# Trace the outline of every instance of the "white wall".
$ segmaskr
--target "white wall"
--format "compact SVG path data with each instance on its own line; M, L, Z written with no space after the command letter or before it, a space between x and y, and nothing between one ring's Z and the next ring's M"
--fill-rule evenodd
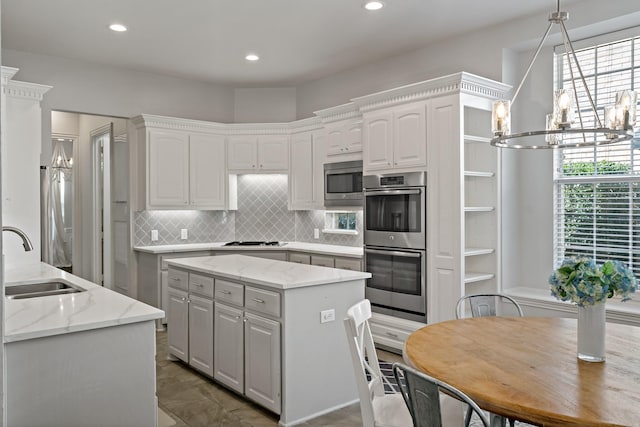
M234 92L235 97L234 116L233 122L237 123L269 123L290 122L296 120L296 87L288 87L286 88L237 88Z

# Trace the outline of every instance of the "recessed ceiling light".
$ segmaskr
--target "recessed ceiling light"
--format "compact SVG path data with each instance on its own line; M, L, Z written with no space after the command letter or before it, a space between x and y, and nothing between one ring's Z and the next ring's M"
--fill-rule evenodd
M127 27L121 24L112 24L108 27L113 31L118 32L122 32L127 31Z
M251 61L258 61L260 59L258 55L254 54L247 54L245 57L246 60Z
M367 1L369 2L365 3L364 8L370 11L375 11L380 9L384 7L384 3L381 1Z

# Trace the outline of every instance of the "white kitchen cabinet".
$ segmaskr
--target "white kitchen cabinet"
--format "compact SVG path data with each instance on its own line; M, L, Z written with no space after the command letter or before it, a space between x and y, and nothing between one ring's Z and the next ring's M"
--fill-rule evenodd
M194 134L189 136L189 192L189 200L190 208L206 209L225 209L226 193L227 184L226 177L225 146L225 137L218 135L198 135Z
M178 252L163 254L157 254L145 252L137 252L137 268L138 300L157 308L162 309L165 313L165 317L157 321L157 328L160 330L164 329L162 325L167 323L169 298L168 294L169 284L171 281L172 287L188 291L188 276L179 277L179 270L173 270L172 278L169 278L167 261L171 259L189 257L207 256L211 255L211 251L189 251L187 252ZM185 282L180 286L176 281L176 278Z
M189 319L188 294L187 292L170 287L168 291L169 300L167 312L168 322L168 331L167 335L169 352L174 356L188 363L189 359Z
M339 155L362 152L362 123L359 119L355 121L347 121L328 124L326 127L327 141L327 155L328 157Z
M420 102L367 113L363 114L364 130L363 166L364 171L424 170L427 164L426 111L428 103Z
M157 116L143 115L131 119L137 131L132 136L132 145L137 163L135 170L138 184L134 193L138 210L171 209L222 210L235 208L233 195L229 195L229 182L226 169L226 140L223 132L211 123L198 126L191 121Z
M267 135L255 136L236 135L228 137L228 149L227 166L229 171L236 172L282 172L286 173L288 171L289 147L288 135Z
M209 376L213 376L214 372L213 363L213 301L210 299L191 294L189 297L189 342L189 365Z
M281 352L280 323L251 313L246 313L244 326L245 344L245 395L259 404L276 413L281 413Z
M232 307L228 305L215 302L214 331L214 379L224 384L239 393L244 393L244 319L242 309Z
M189 147L188 134L181 132L157 130L149 130L148 136L149 140L148 149L149 154L148 165L149 184L148 189L148 203L150 207L171 207L179 206L183 208L189 203Z
M314 144L312 132L305 132L292 135L290 149L289 186L289 210L309 210L315 208L318 195L316 193L316 181L314 171Z
M363 113L364 128L363 165L364 171L378 173L428 170L427 230L438 230L427 234L427 322L432 323L455 318L456 301L465 294L501 291L500 268L500 180L499 176L500 150L490 146L490 122L492 101L504 97L509 87L501 83L467 73L458 73L357 98L353 101ZM401 347L404 334L395 343Z

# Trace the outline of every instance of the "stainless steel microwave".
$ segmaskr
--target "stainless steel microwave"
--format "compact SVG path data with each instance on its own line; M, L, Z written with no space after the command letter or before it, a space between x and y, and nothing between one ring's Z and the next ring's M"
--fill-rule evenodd
M348 162L328 163L324 165L324 187L325 191L324 198L324 204L326 208L345 207L361 207L363 202L362 167L362 161L350 161Z

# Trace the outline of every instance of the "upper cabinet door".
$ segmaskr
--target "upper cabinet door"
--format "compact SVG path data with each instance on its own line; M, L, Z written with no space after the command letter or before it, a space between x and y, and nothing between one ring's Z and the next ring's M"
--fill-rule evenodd
M327 125L326 129L327 141L327 156L335 155L344 154L343 131L342 126L331 125Z
M363 152L363 166L365 171L374 170L389 169L393 167L393 147L392 120L393 116L390 110L368 114L364 118L364 139L366 142Z
M350 123L345 126L344 137L344 148L347 153L358 152L362 152L362 122L357 122L355 123Z
M311 132L292 135L291 144L291 161L289 177L289 183L290 193L289 197L290 209L295 210L313 209L315 200L314 157L314 150Z
M225 205L226 161L225 139L224 136L214 135L194 135L190 135L190 207L197 208L224 209Z
M228 142L228 161L227 165L229 170L258 170L258 160L257 137L253 136L230 136Z
M189 146L188 135L185 133L155 130L150 130L148 141L148 204L150 208L157 208L183 206L188 205L189 167Z
M426 104L421 103L416 105L409 105L398 108L394 110L394 167L401 168L419 166L426 166Z
M259 137L258 146L258 161L259 169L265 171L282 171L286 172L288 169L288 161L289 145L288 136L284 135L280 135L276 136L263 136Z

